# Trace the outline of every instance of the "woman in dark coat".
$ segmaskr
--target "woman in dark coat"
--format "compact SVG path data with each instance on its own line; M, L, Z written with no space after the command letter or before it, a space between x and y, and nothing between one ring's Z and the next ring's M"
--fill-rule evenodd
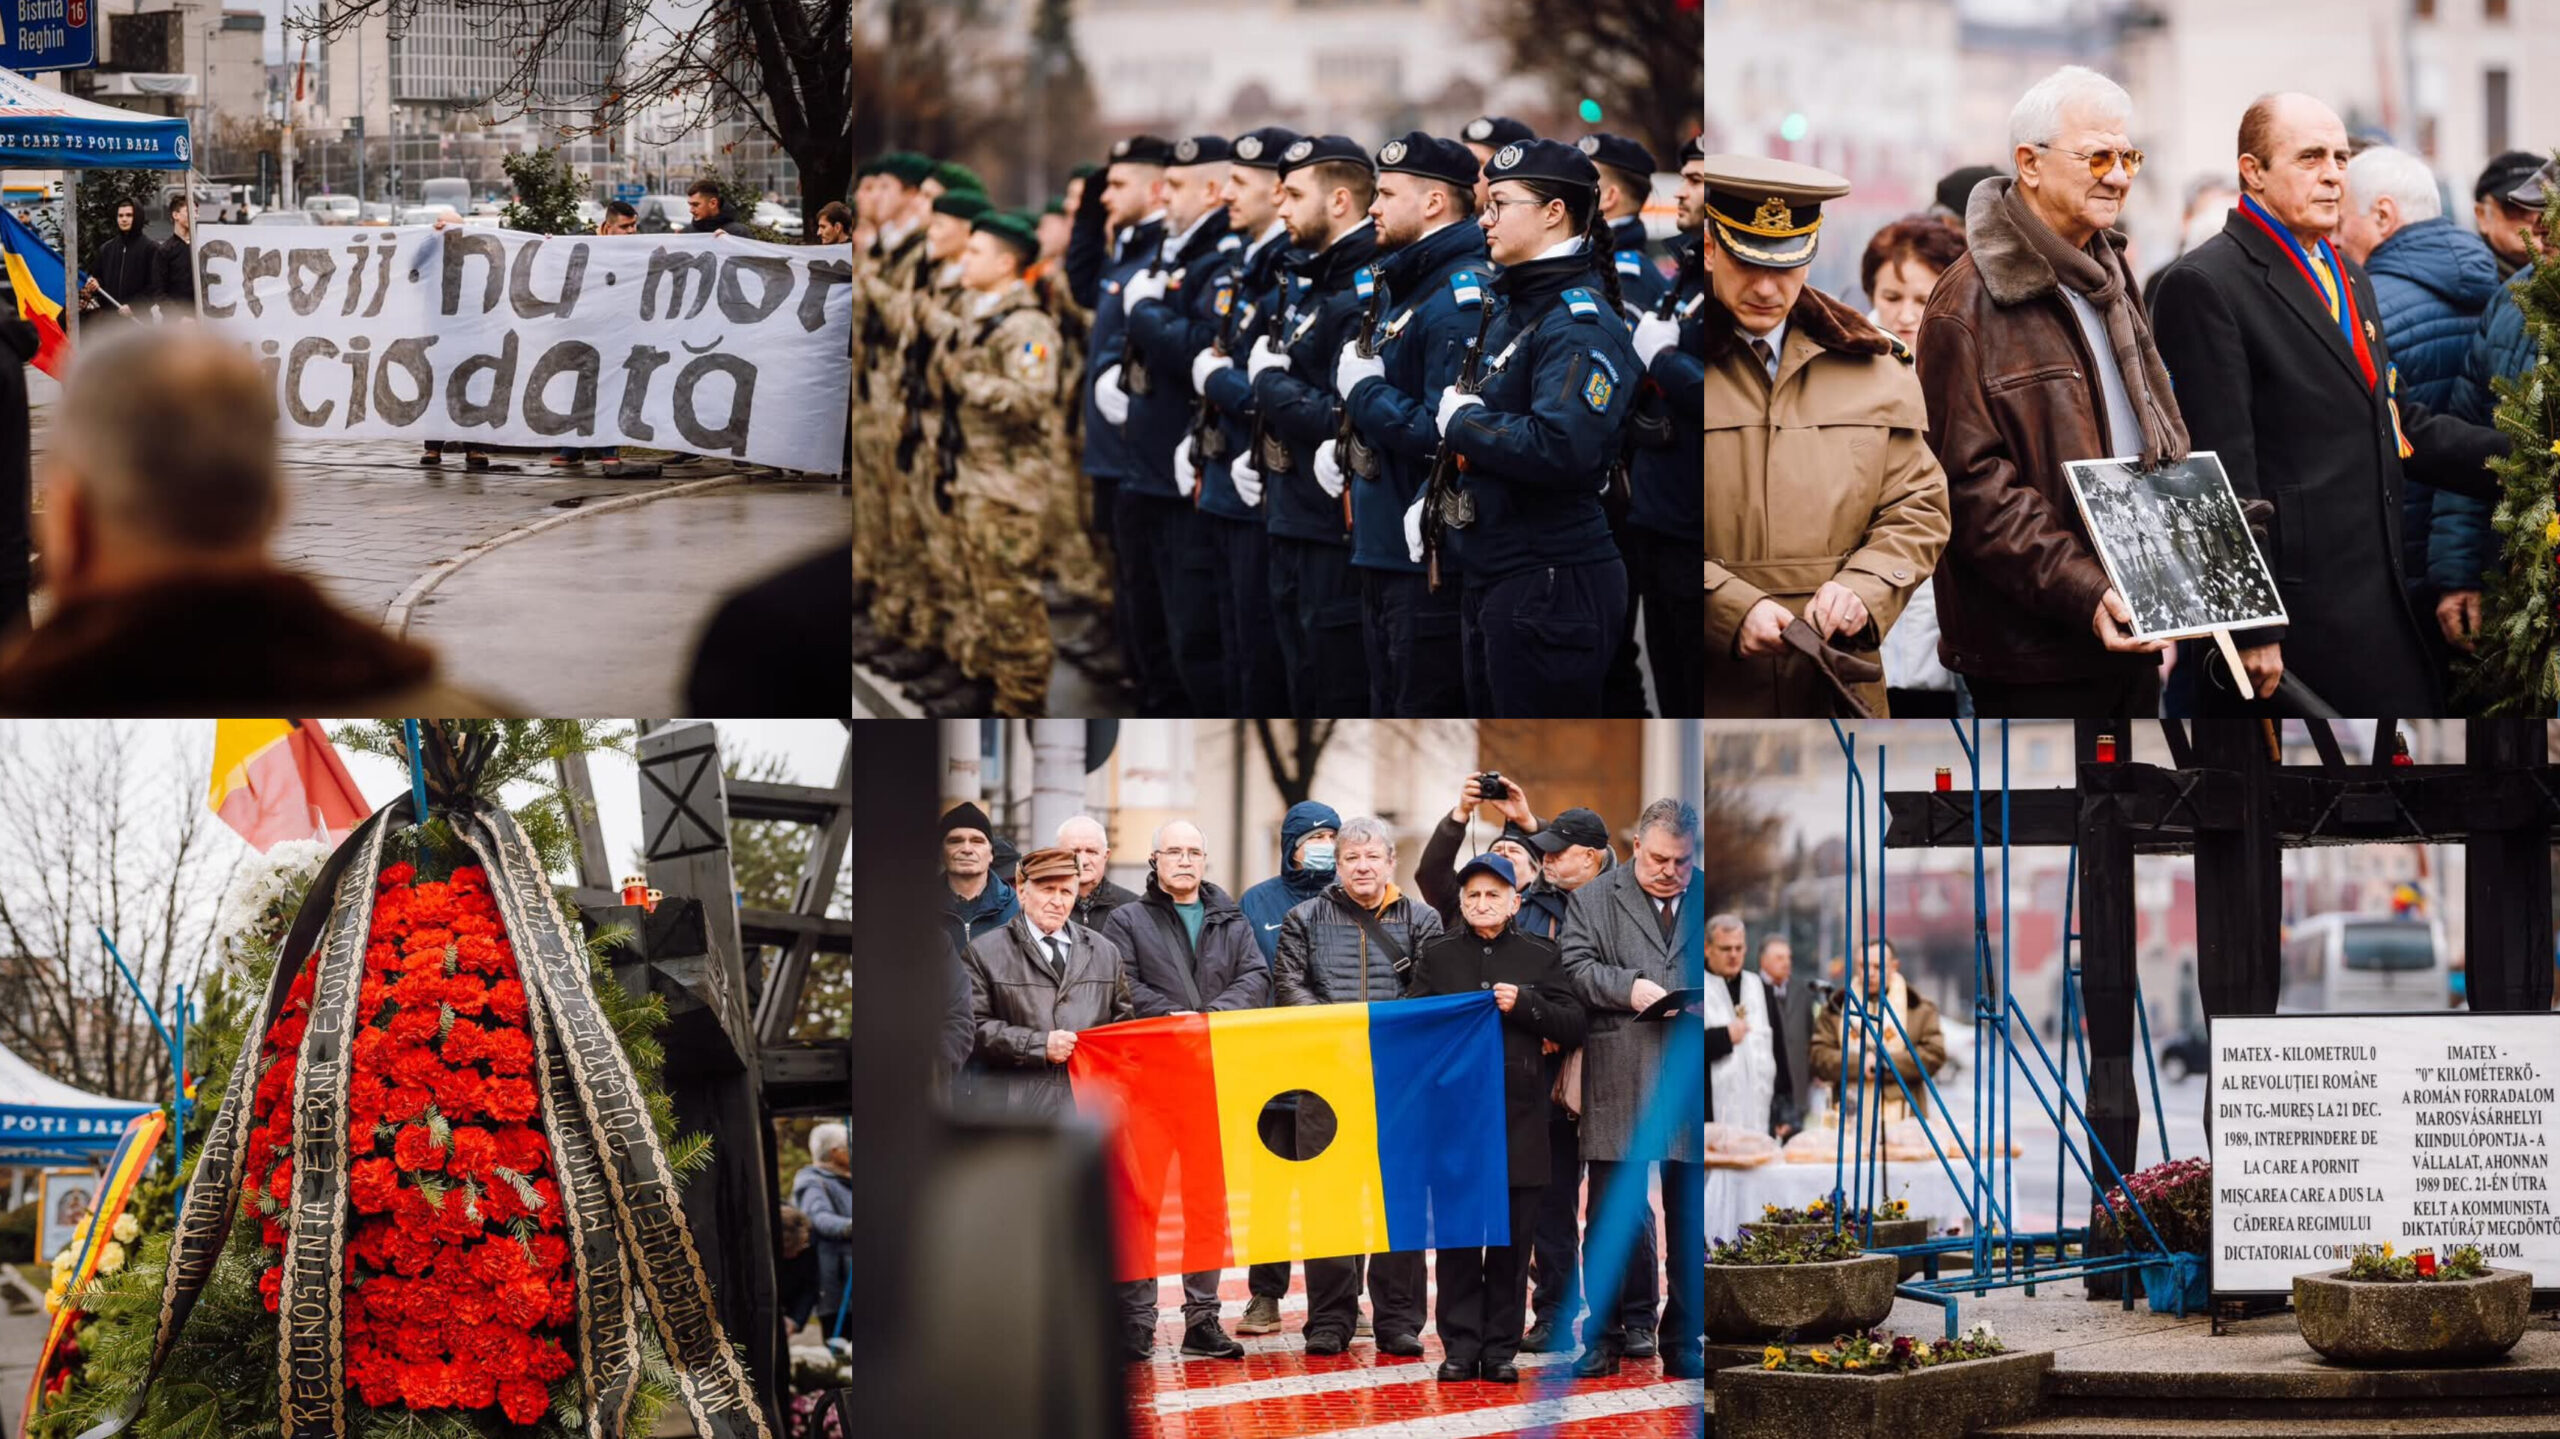
M1508 859L1488 852L1459 870L1459 908L1465 927L1425 945L1414 963L1410 996L1491 991L1502 1012L1503 1064L1509 1167L1509 1245L1435 1251L1439 1290L1437 1324L1447 1356L1437 1373L1441 1381L1485 1380L1516 1384L1519 1376L1514 1360L1524 1327L1528 1257L1540 1198L1549 1177L1548 1113L1550 1081L1542 1056L1542 1040L1569 1048L1583 1040L1587 1016L1564 976L1560 951L1554 943L1519 931L1510 924L1519 904L1517 879Z

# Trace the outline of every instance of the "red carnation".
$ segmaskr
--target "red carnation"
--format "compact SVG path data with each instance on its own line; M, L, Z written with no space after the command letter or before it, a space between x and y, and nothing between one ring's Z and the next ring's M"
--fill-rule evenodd
M483 1088L483 1105L488 1114L503 1121L520 1122L531 1119L538 1110L538 1097L529 1081L516 1078L492 1078Z
M510 1380L498 1385L499 1406L511 1421L521 1424L535 1424L551 1408L547 1386L528 1380Z
M402 860L386 867L377 879L378 887L384 890L395 890L410 883L414 878L416 872L413 864Z
M268 1269L260 1276L259 1287L266 1308L271 1312L279 1312L282 1274L280 1265Z
M425 1126L412 1124L403 1128L395 1140L394 1157L400 1168L414 1172L442 1170L445 1162L445 1151Z
M452 1154L447 1166L451 1172L473 1178L486 1178L497 1159L497 1147L494 1137L485 1129L463 1126L452 1130Z
M357 1213L385 1213L391 1208L398 1190L397 1173L391 1160L379 1157L369 1157L357 1161L351 1168L349 1183L350 1200Z

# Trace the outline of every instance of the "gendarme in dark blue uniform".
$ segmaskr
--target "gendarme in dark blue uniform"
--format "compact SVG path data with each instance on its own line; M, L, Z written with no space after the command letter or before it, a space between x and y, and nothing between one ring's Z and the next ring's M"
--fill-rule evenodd
M1241 363L1264 319L1279 308L1290 254L1285 228L1276 218L1258 235L1226 254L1212 281L1212 308L1218 313L1217 348L1228 359L1207 369L1200 387L1226 457L1197 463L1200 528L1221 580L1215 610L1233 717L1267 717L1288 712L1287 679L1272 627L1268 534L1259 492L1249 502L1234 484L1234 465L1245 456L1251 437L1254 390ZM1300 136L1277 126L1237 135L1231 149L1236 185L1273 186L1280 156Z
M1635 207L1609 219L1610 264L1618 277L1624 307L1630 318L1653 308L1668 285L1651 257L1652 246L1640 213L1657 165L1651 150L1631 138L1598 131L1581 138L1576 144Z
M1378 456L1377 479L1351 478L1353 565L1360 583L1373 715L1383 717L1464 716L1467 711L1459 644L1459 588L1448 565L1436 592L1406 542L1403 517L1424 488L1439 441L1433 415L1441 393L1456 378L1464 341L1476 334L1492 276L1482 231L1469 215L1478 166L1464 144L1414 132L1383 147L1377 156L1381 177L1393 173L1446 186L1449 218L1438 228L1386 254L1377 277L1388 298L1381 308L1374 377L1338 369L1361 363L1348 347L1337 360L1337 382L1357 431Z
M1196 515L1195 489L1187 493L1177 486L1174 460L1177 447L1186 444L1195 406L1190 361L1215 337L1217 288L1212 279L1236 246L1223 205L1202 211L1181 234L1168 234L1158 260L1129 281L1124 376L1133 381L1123 434L1132 462L1132 477L1124 487L1125 547L1140 549L1140 561L1151 573L1160 608L1158 626L1178 688L1164 695L1139 697L1149 713L1224 714L1233 712L1216 616L1220 575ZM1173 145L1171 169L1228 162L1229 141L1213 135L1184 138ZM1186 698L1188 703L1176 711L1166 705Z
M1377 255L1374 227L1364 216L1303 262L1276 350L1288 359L1284 367L1261 369L1252 380L1265 426L1288 450L1290 473L1266 476L1265 504L1272 542L1272 597L1276 626L1289 667L1292 714L1299 717L1364 715L1369 705L1360 598L1350 571L1350 537L1346 506L1319 486L1314 452L1337 434L1341 406L1333 384L1333 361L1356 323L1361 302L1355 284ZM1370 169L1370 155L1345 136L1303 138L1282 154L1281 177L1330 162Z
M1082 465L1094 486L1096 527L1114 538L1115 619L1124 662L1145 712L1158 713L1180 686L1162 630L1162 597L1142 562L1117 540L1121 519L1116 499L1119 487L1132 477L1134 466L1121 426L1108 420L1098 406L1098 386L1120 384L1118 370L1124 357L1126 317L1120 294L1127 280L1157 260L1164 235L1163 215L1150 215L1112 239L1102 197L1108 170L1087 180L1070 243L1066 266L1074 299L1092 310L1087 364L1081 380ZM1170 161L1171 145L1157 136L1138 136L1115 142L1110 162L1162 166Z
M1645 649L1663 715L1697 715L1703 705L1705 642L1703 598L1689 579L1692 559L1703 552L1703 414L1705 338L1702 319L1706 286L1700 236L1680 247L1677 283L1640 323L1636 340L1644 376L1630 428L1631 504L1622 537L1633 598L1642 604L1646 637ZM1665 339L1669 326L1676 326L1676 338Z
M1473 500L1474 521L1453 534L1463 580L1462 633L1471 706L1479 716L1581 716L1601 713L1601 683L1626 607L1626 575L1602 506L1640 378L1626 326L1610 296L1607 251L1590 248L1598 175L1590 160L1574 147L1539 139L1502 148L1485 170L1497 206L1488 224L1497 257L1516 233L1566 250L1508 265L1494 281L1500 304L1485 334L1483 379L1475 397L1444 396L1439 412L1445 442L1464 467L1461 492ZM1585 221L1579 229L1539 229L1553 199Z

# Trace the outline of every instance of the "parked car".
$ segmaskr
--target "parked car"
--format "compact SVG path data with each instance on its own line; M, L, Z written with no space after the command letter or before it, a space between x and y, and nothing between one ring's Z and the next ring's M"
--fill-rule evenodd
M756 206L751 219L752 224L771 229L787 238L798 239L804 232L804 222L799 209L773 201L761 201Z
M691 223L691 213L685 195L645 195L635 206L638 213L637 229L645 233L662 233L685 230Z
M301 210L271 209L252 216L248 223L253 226L317 226L323 222L311 212Z
M2208 1032L2201 1028L2191 1028L2171 1037L2162 1047L2158 1056L2159 1076L2164 1081L2172 1083L2181 1081L2190 1075L2204 1073L2210 1066L2210 1044Z
M339 194L307 195L301 208L323 225L348 225L358 223L363 213L363 203L356 196Z
M440 177L424 180L421 185L420 204L427 206L439 206L450 209L458 215L470 207L472 203L470 181L457 177Z
M2432 919L2335 913L2310 916L2293 924L2282 942L2278 1013L2375 1013L2440 1011L2448 1007L2451 991L2446 946Z
M401 226L432 226L440 219L459 221L461 217L450 206L441 204L427 204L414 206L405 206L400 209L396 223Z

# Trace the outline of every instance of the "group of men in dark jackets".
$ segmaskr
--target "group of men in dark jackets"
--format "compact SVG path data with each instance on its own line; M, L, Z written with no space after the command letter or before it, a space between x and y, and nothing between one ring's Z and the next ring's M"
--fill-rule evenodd
M963 1106L979 1111L1056 1117L1072 1107L1064 1072L1079 1030L1141 1017L1489 992L1501 1012L1510 1243L1436 1252L1442 1381L1517 1382L1519 1352L1564 1349L1580 1296L1579 1202L1587 1157L1594 1216L1611 1185L1650 1183L1652 1160L1662 1160L1671 1238L1671 1305L1656 1341L1653 1298L1659 1281L1649 1215L1623 1285L1598 1283L1576 1374L1612 1375L1624 1357L1661 1357L1668 1377L1702 1376L1700 1109L1654 1154L1632 1148L1634 1109L1661 1080L1668 1024L1634 1019L1675 989L1696 987L1702 951L1693 888L1700 825L1694 805L1663 799L1644 810L1623 863L1597 815L1573 809L1541 827L1515 783L1492 801L1470 776L1458 809L1461 830L1481 802L1505 817L1504 838L1449 871L1450 853L1426 851L1420 899L1397 889L1394 837L1384 822L1302 802L1282 822L1282 872L1235 897L1206 879L1211 859L1199 828L1176 820L1155 831L1144 893L1132 895L1104 878L1101 827L1081 816L1060 829L1059 844L1021 856L1010 885L991 866L995 837L984 811L964 803L944 816L945 925L960 965L944 1052ZM1416 1252L1307 1259L1305 1346L1311 1356L1342 1355L1357 1336L1372 1335L1382 1355L1421 1356L1427 1282L1424 1255ZM1246 1351L1221 1323L1216 1270L1183 1276L1183 1355L1237 1359ZM1240 1334L1276 1334L1289 1264L1255 1265ZM1157 1280L1132 1281L1122 1295L1127 1358L1153 1357ZM1557 1148L1555 1127L1577 1123L1559 1102L1557 1076L1574 1050L1585 1051L1580 1147ZM1265 1112L1265 1141L1310 1152L1326 1138L1315 1115ZM1533 1248L1542 1300L1556 1305L1527 1326ZM1373 1318L1359 1315L1365 1286Z

